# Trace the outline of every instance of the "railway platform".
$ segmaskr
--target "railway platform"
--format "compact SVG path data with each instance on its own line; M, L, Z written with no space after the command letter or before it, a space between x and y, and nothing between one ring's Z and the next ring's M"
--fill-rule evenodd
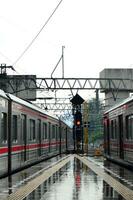
M91 157L82 155L72 154L74 155L64 155L61 157L59 156L48 161L34 166L31 168L23 171L9 178L1 180L1 187L4 187L0 191L0 199L5 200L45 200L84 200L88 199L99 200L115 200L119 199L124 200L133 200L133 175L132 171L128 170L110 162L106 160L102 157Z

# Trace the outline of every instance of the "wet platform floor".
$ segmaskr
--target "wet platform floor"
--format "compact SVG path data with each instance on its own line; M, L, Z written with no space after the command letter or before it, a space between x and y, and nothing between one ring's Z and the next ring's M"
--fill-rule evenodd
M120 195L101 178L97 175L89 168L82 163L78 159L74 158L67 164L39 186L39 187L30 194L23 200L85 200L89 199L96 200L124 200L121 195ZM34 178L34 174L38 173L42 169L54 163L60 159L60 157L56 157L46 162L38 164L29 169L23 171L18 174L12 176L10 180L5 178L2 183L0 180L0 200L6 200L8 195L23 185L26 185L30 179ZM125 185L131 189L133 189L133 173L130 171L112 163L107 161L102 158L87 158L100 167L105 168L103 169ZM6 191L4 185L4 181L6 181ZM1 189L5 190L5 194Z
M116 191L114 191L112 187L111 187L103 181L103 179L98 176L91 170L78 160L78 159L74 158L74 159L55 174L50 178L42 184L34 191L28 196L23 200L77 200L89 200L87 199L96 200L111 200L109 199L115 200L119 199L124 200Z
M57 156L40 163L32 166L33 167L28 168L17 173L12 175L12 176L0 179L0 200L5 200L8 196L9 195L14 192L19 188L26 184L35 177L42 172L40 171L43 170L50 166L54 165L58 160L62 159L65 155L60 155L62 156Z

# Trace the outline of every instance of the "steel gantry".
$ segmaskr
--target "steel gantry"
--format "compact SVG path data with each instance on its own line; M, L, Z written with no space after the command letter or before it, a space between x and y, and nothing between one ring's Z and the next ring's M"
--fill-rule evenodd
M112 78L39 78L33 75L34 76L23 76L19 75L11 76L4 76L3 73L0 77L0 89L4 88L4 91L9 92L16 95L17 94L21 92L26 90L33 91L40 90L49 91L66 90L70 90L72 95L73 95L73 90L84 90L99 90L103 92L106 91L106 92L110 90L115 101L120 90L121 91L126 91L133 92L133 79Z
M43 109L48 110L56 110L54 111L59 110L57 111L68 110L68 111L72 110L72 106L71 103L49 103L45 102L47 103L36 103L37 105Z
M127 90L133 92L133 81L132 79L112 78L41 78L26 76L23 78L24 77L19 75L14 77L13 76L9 77L11 76L3 77L5 76L0 76L0 84L4 84L11 87L12 91L10 92L13 93L19 92L25 90L29 90L33 89L40 90L93 90L97 89L102 90L110 90L114 91L123 90ZM17 90L17 87L15 86L19 85L20 82L23 83L23 88ZM130 88L129 86L130 84Z
M109 89L116 90L128 90L133 91L133 81L132 79L112 78L36 78L37 84L38 82L38 87L41 89L55 90L59 89L66 90L75 90L73 89L80 90L78 89L83 90L96 89L105 90ZM130 83L130 88L127 88L127 83Z
M78 90L100 90L104 92L105 91L110 91L112 94L113 99L116 100L119 92L122 91L128 91L133 92L133 81L132 79L112 78L36 78L36 88L33 89L42 90L53 90L51 91L58 90L70 90L73 96L73 90L77 90L78 93ZM32 83L32 81L29 81L29 83Z
M22 91L40 91L40 90L45 92L48 91L69 90L73 96L73 90L76 90L78 94L78 90L99 90L103 92L107 91L111 91L113 99L117 99L117 94L118 96L119 91L126 91L133 92L133 81L132 79L112 78L64 78L39 78L33 75L31 76L25 76L21 75L9 76L5 74L1 74L0 77L0 88L3 89L4 87L4 91L16 95ZM41 107L45 109L47 108L50 110L71 110L72 106L71 108L70 99L69 102L61 102L57 101L51 102L50 103L46 102L38 103ZM31 100L33 99L28 99L24 98L27 100Z

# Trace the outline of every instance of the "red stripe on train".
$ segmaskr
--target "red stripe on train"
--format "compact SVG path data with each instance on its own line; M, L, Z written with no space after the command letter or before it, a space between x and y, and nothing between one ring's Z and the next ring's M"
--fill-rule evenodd
M0 154L3 154L8 152L8 148L6 147L2 147L4 148L0 148Z
M49 143L44 143L40 144L30 144L26 146L26 149L31 149L43 147L49 147ZM25 149L25 146L24 145L21 145L17 146L13 146L12 148L12 152L21 151ZM0 149L0 154L8 153L8 147L3 147L1 148ZM61 143L59 142L51 142L50 145L53 146L58 145ZM62 142L62 144L65 144L65 142Z

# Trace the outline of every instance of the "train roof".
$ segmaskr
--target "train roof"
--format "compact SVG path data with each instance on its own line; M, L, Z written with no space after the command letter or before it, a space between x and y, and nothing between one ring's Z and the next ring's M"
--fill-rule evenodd
M5 98L8 99L7 95L6 94L3 90L0 89L0 96Z
M118 103L113 106L106 111L105 110L105 114L108 113L113 110L129 102L133 100L133 96L131 96Z
M34 110L39 111L39 112L51 117L51 118L56 119L58 119L58 117L54 116L51 115L46 113L47 112L33 104L22 99L20 99L20 98L8 93L7 95L8 95L10 99L17 103L21 104Z

